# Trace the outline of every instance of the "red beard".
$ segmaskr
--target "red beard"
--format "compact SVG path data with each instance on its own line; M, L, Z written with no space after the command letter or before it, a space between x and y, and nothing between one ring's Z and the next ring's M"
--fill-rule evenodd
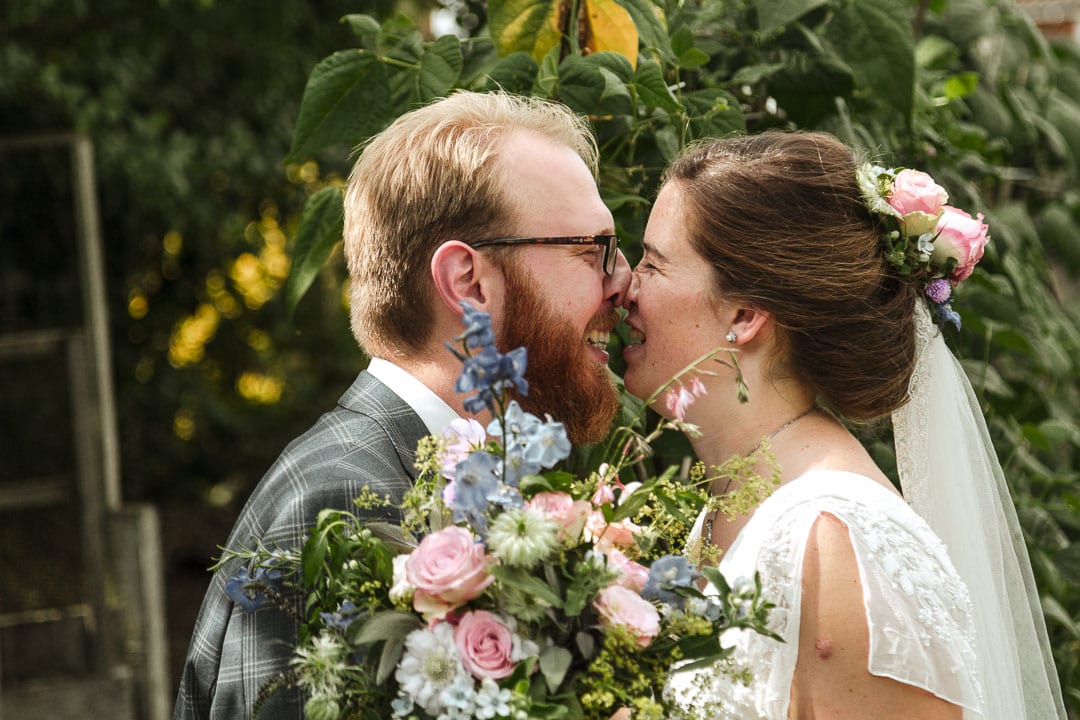
M498 344L503 352L521 346L528 348L526 377L529 384L528 396L517 398L524 409L540 416L547 413L564 425L573 444L596 443L604 438L619 406L619 398L606 366L598 365L582 336L545 304L520 268L508 263L505 269L507 300L503 326L498 334ZM607 320L613 310L596 316L590 326L610 327L613 323Z

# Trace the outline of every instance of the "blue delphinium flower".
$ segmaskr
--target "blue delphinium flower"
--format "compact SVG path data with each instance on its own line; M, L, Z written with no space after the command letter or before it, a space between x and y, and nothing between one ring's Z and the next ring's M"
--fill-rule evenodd
M226 594L246 612L253 612L263 605L267 599L263 588L275 588L282 577L282 571L273 567L267 568L259 566L250 577L246 567L242 567L237 573L226 581L225 590Z
M320 612L320 617L326 625L337 630L342 631L346 630L360 615L356 606L352 601L348 600L342 602L337 611L332 613Z
M471 348L494 346L495 342L495 336L491 326L491 318L489 313L473 308L469 302L464 300L460 302L463 311L462 321L465 326L463 333L455 338L460 341L464 340L466 347Z
M957 330L961 330L961 318L959 314L951 308L951 299L936 305L942 324L951 323L955 326Z
M648 579L642 593L642 597L650 600L655 599L667 604L677 607L682 607L684 598L673 590L676 588L689 587L693 579L693 569L685 557L673 555L665 555L654 562L650 568Z
M486 532L486 521L485 514L489 501L489 496L497 496L501 484L498 475L501 460L490 453L478 451L470 454L456 466L454 486L453 513L455 522L467 521L480 532Z
M525 437L526 455L530 462L534 462L544 468L550 468L560 461L567 458L571 451L572 446L563 423L550 421L530 427Z
M500 388L508 388L512 384L522 396L528 395L528 384L524 376L527 365L527 349L521 346L503 355L499 377L501 384Z

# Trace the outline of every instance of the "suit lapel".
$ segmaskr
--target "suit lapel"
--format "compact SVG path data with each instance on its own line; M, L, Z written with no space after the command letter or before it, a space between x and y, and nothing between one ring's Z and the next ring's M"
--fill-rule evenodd
M344 409L366 415L372 419L387 433L404 468L412 479L416 479L415 454L418 441L430 432L414 410L386 385L364 370L337 403Z

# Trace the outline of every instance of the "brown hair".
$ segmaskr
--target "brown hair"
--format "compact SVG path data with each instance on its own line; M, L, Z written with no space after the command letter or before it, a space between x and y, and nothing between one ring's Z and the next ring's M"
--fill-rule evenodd
M890 270L879 245L883 229L862 201L856 177L857 165L850 149L827 133L771 133L709 141L690 147L667 171L666 181L677 182L689 210L686 220L692 245L714 268L719 295L770 312L777 328L782 352L770 372L790 374L815 388L822 402L852 420L867 420L887 414L905 403L914 363L914 288Z
M392 125L369 141L352 170L345 196L344 251L351 278L350 298L353 333L362 347L373 354L423 350L432 329L431 303L434 289L429 268L433 252L451 238L471 243L496 234L512 234L513 228L503 228L511 214L498 160L505 136L516 131L531 132L573 149L596 174L597 147L586 122L561 105L535 98L498 93L459 92L399 117Z

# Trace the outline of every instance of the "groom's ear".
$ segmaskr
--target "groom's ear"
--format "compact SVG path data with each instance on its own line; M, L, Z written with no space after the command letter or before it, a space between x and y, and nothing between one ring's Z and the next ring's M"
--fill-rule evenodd
M763 331L772 313L752 307L740 307L736 312L730 329L737 336L736 345L743 345L763 335Z
M442 302L455 314L461 315L460 301L467 301L476 309L491 312L491 303L501 297L503 274L474 248L463 242L452 240L441 244L433 253L430 270L436 290Z

